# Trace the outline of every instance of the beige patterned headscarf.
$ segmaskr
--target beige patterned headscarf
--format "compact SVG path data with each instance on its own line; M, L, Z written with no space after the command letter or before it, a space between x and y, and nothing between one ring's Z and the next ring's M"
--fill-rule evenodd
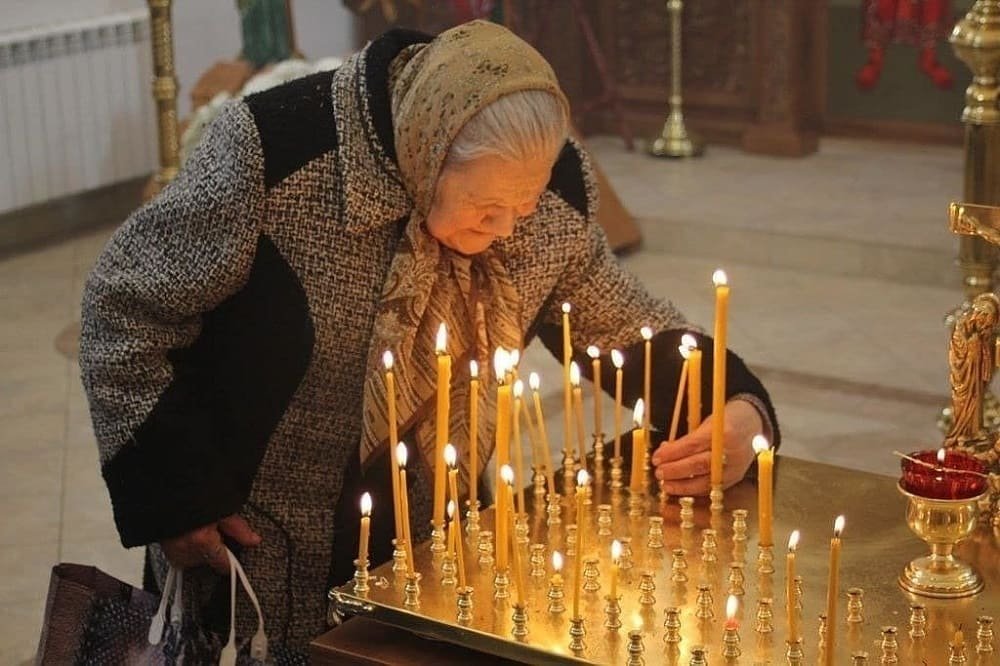
M434 469L435 451L436 332L441 321L447 326L448 350L453 362L449 437L460 452L462 488L467 490L469 450L468 410L469 360L479 363L481 386L480 424L478 438L481 468L494 450L492 438L496 381L491 369L494 349L521 347L521 302L498 251L493 247L474 257L465 257L445 247L427 233L424 223L433 201L436 183L451 144L469 118L505 94L533 89L550 91L569 107L551 68L538 52L501 25L476 20L444 32L428 44L411 46L394 59L389 71L396 153L405 186L415 206L398 246L384 286L368 358L364 398L361 455L363 465L389 444L383 354L387 348L394 354L400 436L411 433L428 469Z

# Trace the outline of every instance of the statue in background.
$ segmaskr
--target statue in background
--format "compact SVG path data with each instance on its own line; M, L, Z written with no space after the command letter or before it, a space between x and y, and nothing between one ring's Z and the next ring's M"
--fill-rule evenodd
M1000 317L1000 300L994 293L984 293L975 298L969 310L958 318L952 333L949 350L950 381L952 398L953 422L946 439L949 444L962 445L985 437L983 421L983 397L991 381L996 364L996 333Z
M242 47L241 57L251 63L258 69L268 64L283 61L296 55L291 17L290 0L237 0L237 7L241 17Z
M894 42L916 47L918 53L918 69L940 89L945 90L952 88L953 76L938 60L936 52L937 43L946 37L953 24L949 0L861 0L862 40L868 52L868 61L856 74L856 85L862 90L870 90L876 86L882 71L887 47Z

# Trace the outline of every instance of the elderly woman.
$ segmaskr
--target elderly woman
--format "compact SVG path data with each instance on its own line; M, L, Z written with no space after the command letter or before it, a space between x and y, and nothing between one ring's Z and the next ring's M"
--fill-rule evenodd
M434 410L434 333L444 321L454 365L451 433L467 462L467 369L471 358L485 371L496 347L518 348L536 336L558 353L560 304L572 303L575 355L589 344L626 349L626 400L638 398L642 385L640 323L656 330L653 424L661 429L669 418L677 376L676 347L689 325L670 304L652 297L617 264L596 221L596 188L587 156L568 135L568 104L549 65L532 48L499 25L476 21L431 37L398 29L374 41L337 71L312 75L229 105L214 123L175 181L116 231L85 286L81 364L115 516L124 546L147 546L147 584L160 590L168 562L185 569L185 615L217 642L228 629L228 566L224 543L235 550L260 598L271 642L299 651L325 628L326 591L350 577L357 544L357 499L365 488L380 498L390 498L386 393L380 359L387 348L395 353L400 431L410 445L410 511L417 541L429 534ZM777 436L775 418L764 388L734 354L727 355L729 401L726 408L727 486L741 479L752 461L751 436L763 429ZM653 453L656 472L672 494L708 492L708 425ZM393 521L388 501L377 502L372 549L375 564L390 559ZM481 414L492 417L493 378L484 371ZM484 417L480 462L492 454L492 422ZM240 611L240 635L252 634L252 614ZM712 340L696 334L709 359ZM711 391L709 370L704 380L706 405Z

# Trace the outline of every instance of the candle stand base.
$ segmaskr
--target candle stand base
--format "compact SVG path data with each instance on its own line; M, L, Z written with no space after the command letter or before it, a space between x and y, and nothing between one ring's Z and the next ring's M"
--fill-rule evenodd
M757 606L755 631L759 634L771 634L774 630L773 620L772 599L768 598L759 598Z
M510 584L509 573L505 570L497 571L494 578L494 600L507 600L510 596L509 588Z
M367 558L363 561L355 558L354 563L356 570L353 578L354 584L354 592L359 596L366 596L370 590L369 581L369 575L368 568L369 562Z
M805 662L805 656L803 650L802 639L800 639L786 641L786 661L789 666L802 666Z
M664 610L665 615L664 624L663 641L669 645L674 646L681 642L682 638L681 633L680 608L676 607L670 607Z
M620 489L623 487L622 478L622 467L623 459L620 457L612 458L611 477L611 485L612 489Z
M976 652L979 654L992 654L994 651L994 632L993 627L994 621L993 617L984 615L977 618L977 639Z
M629 508L628 515L633 518L639 518L645 515L645 502L646 504L645 494L635 490L629 497Z
M604 608L605 618L604 627L610 631L617 631L622 625L620 617L621 611L620 600L620 596L613 597L609 595L605 597L606 603Z
M686 572L688 567L686 560L686 551L682 548L676 548L672 551L671 580L673 583L682 584L688 582L689 578Z
M468 509L466 515L466 534L474 539L480 530L480 502L477 500L468 502Z
M540 470L536 469L533 476L533 491L535 498L535 505L539 506L541 505L546 493L546 481L545 477Z
M689 662L689 666L709 666L706 657L706 649L702 646L694 646L691 650L691 657Z
M564 593L563 584L560 578L556 578L551 581L547 595L548 603L548 611L553 614L560 614L565 611L564 598Z
M472 621L473 617L472 613L473 603L472 599L473 589L471 586L457 588L457 621L461 624L466 624Z
M560 495L556 493L549 493L548 498L548 502L546 506L546 515L547 513L546 525L550 527L561 524L561 508Z
M663 516L651 516L649 519L649 526L647 536L647 548L654 550L662 549L664 546L663 535Z
M748 516L748 511L744 509L735 509L732 513L732 530L733 534L732 538L734 542L743 542L747 541L747 524L746 520Z
M583 589L585 592L592 593L599 591L600 587L599 576L599 568L598 570L599 559L595 557L589 557L584 560L584 564L583 579L584 577Z
M419 606L420 587L419 582L422 574L414 572L406 574L406 582L404 586L404 606L411 608L415 608Z
M694 527L693 517L694 518L694 497L681 497L679 500L680 510L679 514L680 518L680 527L683 529L690 529Z
M598 517L597 521L598 529L597 533L599 537L607 537L612 536L612 517L611 515L613 506L609 504L600 504L598 507Z
M394 539L393 542L394 545L392 571L395 574L405 573L407 569L407 556L405 548L405 541L400 539Z
M644 647L642 639L642 632L637 630L632 630L628 632L629 644L627 649L628 657L626 662L626 666L644 666L644 658L643 660Z
M515 527L516 543L521 546L529 544L530 540L529 535L528 515L521 513L523 514L518 514L515 520Z
M488 530L481 530L479 533L479 542L477 548L478 554L478 561L479 565L485 568L493 567L495 560L494 555L493 532Z
M773 546L758 545L758 573L768 575L773 574L775 570L773 563L774 559Z
M529 561L530 567L530 576L533 578L544 578L546 573L545 568L545 545L537 543L531 545L529 549L530 553Z
M515 604L512 616L513 625L512 634L517 640L522 640L528 636L527 624L527 614L525 608L523 604Z
M722 655L726 660L733 660L737 659L741 656L742 652L740 644L740 637L738 631L735 627L726 627L724 633Z
M721 485L713 485L710 491L710 510L715 511L722 511L724 508L724 493Z
M568 648L575 653L583 652L586 647L583 639L586 634L584 623L584 619L581 617L571 618L570 635L571 639Z
M595 466L595 470L599 472L603 469L604 457L604 433L593 433L593 445Z
M441 569L441 584L445 586L453 586L457 584L456 576L457 568L454 556L449 553L446 553L443 558Z
M431 537L431 543L430 549L436 556L446 551L445 537L445 533L443 529L435 525L432 530Z

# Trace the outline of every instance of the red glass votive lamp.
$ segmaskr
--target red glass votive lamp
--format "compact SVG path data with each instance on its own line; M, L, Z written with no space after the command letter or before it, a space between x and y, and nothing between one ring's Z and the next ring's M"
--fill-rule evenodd
M910 453L910 457L934 467L928 467L906 459L901 460L902 477L901 484L904 490L920 497L945 500L955 500L976 497L985 492L987 485L987 477L979 475L986 473L985 465L974 457L961 451L945 450L942 461L939 450L927 450Z

